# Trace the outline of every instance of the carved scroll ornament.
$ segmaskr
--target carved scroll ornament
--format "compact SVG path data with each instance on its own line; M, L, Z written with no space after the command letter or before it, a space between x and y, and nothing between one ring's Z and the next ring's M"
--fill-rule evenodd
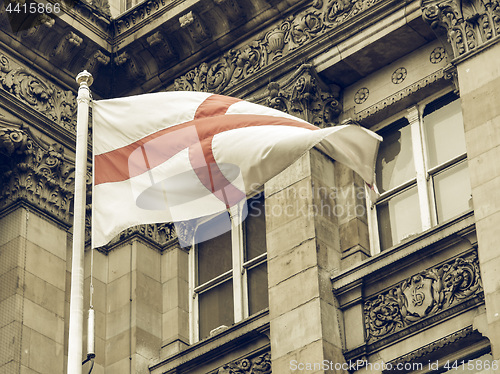
M70 131L75 133L76 125L76 97L72 91L66 91L59 89L54 85L38 77L31 71L21 66L17 65L6 56L0 54L0 89L4 90L48 118Z
M482 290L477 253L473 253L454 259L440 266L428 269L405 280L396 285L389 290L378 295L365 303L364 308L367 339L369 343L378 340L398 331L424 318L435 314L482 294Z
M244 80L263 68L288 55L304 45L309 43L379 2L381 0L314 0L309 7L294 14L262 34L254 40L235 49L230 50L217 60L209 63L204 63L175 80L173 89L177 90L200 91L220 93Z
M46 146L36 141L25 130L8 128L0 128L0 208L4 207L19 200L26 200L67 223L70 223L70 202L73 196L74 182L74 164L64 157L64 148L57 144Z
M443 43L449 55L456 58L476 49L481 45L492 39L500 34L500 4L498 0L422 0L422 8L423 18L429 23Z

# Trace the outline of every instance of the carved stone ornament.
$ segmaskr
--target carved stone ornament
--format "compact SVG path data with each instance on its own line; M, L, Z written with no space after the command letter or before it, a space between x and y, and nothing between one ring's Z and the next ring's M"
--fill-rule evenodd
M13 203L22 200L32 203L41 209L69 224L71 219L70 202L73 197L74 183L74 163L66 159L64 155L64 148L59 144L45 145L38 141L26 131L21 129L2 127L0 131L0 208L4 208Z
M285 57L306 44L314 42L317 38L334 29L365 10L377 4L381 0L314 0L308 8L297 12L269 29L256 39L224 53L222 57L209 63L203 63L175 80L173 90L194 91L200 91L220 93L229 88L234 86L272 63Z
M291 75L280 81L269 83L264 94L248 98L248 100L294 115L322 128L335 124L342 109L340 101L340 87L333 85L327 85L317 74L312 65L304 64Z
M132 55L125 51L124 51L114 59L114 63L119 67L125 69L127 77L133 80L139 81L145 74L143 69L136 62Z
M52 58L61 63L69 61L80 51L80 47L83 41L83 39L79 36L73 32L69 32L65 37L60 40L57 46L54 50L51 55Z
M434 315L481 294L482 290L477 253L473 253L457 258L437 267L428 269L397 284L390 289L373 297L364 304L366 338L367 342L371 343L403 329L424 318Z
M7 92L56 123L70 131L75 133L76 125L76 95L71 91L66 91L59 89L54 85L38 77L31 71L12 62L7 56L0 54L0 89Z
M124 230L106 245L98 249L102 252L106 252L117 244L124 241L133 236L139 236L149 241L161 250L171 241L177 239L176 231L173 223L159 223L155 224L146 224L134 226ZM87 213L86 230L86 240L90 240L91 214ZM87 209L90 210L90 204Z
M220 368L212 374L271 374L271 354L268 352L254 358L248 359L244 359L231 363L227 364Z
M180 26L181 28L186 29L193 40L198 43L201 43L207 40L211 36L207 28L202 21L199 16L192 11L191 11L184 15L179 18Z
M500 35L500 4L498 0L422 0L421 6L424 20L428 22L447 50L447 54L456 58L475 50L483 44L499 35Z

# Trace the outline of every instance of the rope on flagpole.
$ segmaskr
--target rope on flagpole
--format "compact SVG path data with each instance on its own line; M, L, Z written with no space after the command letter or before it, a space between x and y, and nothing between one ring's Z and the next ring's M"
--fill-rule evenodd
M91 99L89 86L94 82L92 76L89 72L85 71L77 75L76 80L79 85L77 101L78 105L77 120L76 150L75 165L75 181L73 235L72 262L71 285L69 329L68 346L68 358L67 373L74 374L82 374L82 350L83 332L84 260L85 234L86 183L87 165L88 129L89 108Z

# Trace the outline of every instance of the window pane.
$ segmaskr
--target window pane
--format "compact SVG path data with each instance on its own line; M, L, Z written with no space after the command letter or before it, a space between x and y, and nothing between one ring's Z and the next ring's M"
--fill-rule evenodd
M245 234L245 261L248 261L266 252L266 229L264 205L264 194L262 193L256 197L248 200L248 214L244 222Z
M222 325L231 326L234 322L233 286L232 279L225 282L200 294L199 295L199 337L202 339L209 336L210 331Z
M222 234L209 240L200 242L197 249L197 257L198 275L197 286L204 283L231 269L232 269L232 254L231 232L229 227L229 231L225 230ZM225 222L226 217L220 216L213 220L200 226L198 231L201 232L219 229L222 219Z
M410 126L406 125L398 130L390 132L386 134L382 134L385 140L381 143L377 159L376 169L377 185L380 191L383 192L391 189L414 178L416 174L414 165L412 144Z
M255 314L257 312L268 307L268 298L267 265L267 261L257 266L248 270L248 293L249 311L249 315Z
M427 145L427 152L429 168L434 167L452 159L466 152L465 140L462 114L459 99L448 104L424 117L424 128Z
M466 162L463 162L434 176L434 185L436 200L438 220L439 223L443 222L471 208L470 204L471 196L471 191L468 168Z
M388 201L377 206L377 210L381 249L386 249L397 244L404 239L422 231L418 195L416 186L394 196Z

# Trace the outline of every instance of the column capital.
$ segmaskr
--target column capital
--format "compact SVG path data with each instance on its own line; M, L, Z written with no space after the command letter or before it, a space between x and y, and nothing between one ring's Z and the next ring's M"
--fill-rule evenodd
M432 28L437 36L443 44L447 53L451 59L466 58L482 48L484 44L500 40L500 4L498 0L422 0L421 5L423 18Z

